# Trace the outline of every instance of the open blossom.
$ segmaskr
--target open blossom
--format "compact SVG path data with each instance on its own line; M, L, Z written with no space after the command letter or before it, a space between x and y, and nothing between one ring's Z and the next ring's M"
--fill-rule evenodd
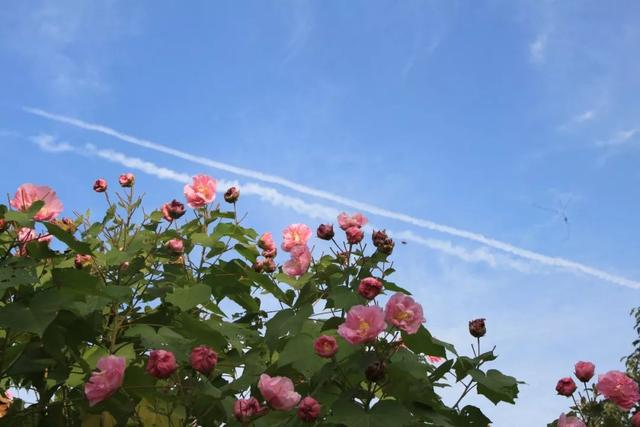
M184 194L190 207L195 208L201 208L212 202L215 198L216 194L217 182L212 177L205 175L197 175L193 177L192 184L188 184L184 186Z
M397 293L391 297L387 303L385 309L386 320L399 329L409 334L413 334L417 332L420 326L425 320L422 308L420 304L416 302L410 297L401 293Z
M18 230L17 234L18 248L18 255L22 256L26 256L28 253L27 249L27 245L29 242L36 241L43 243L49 244L52 240L53 236L49 234L43 235L38 235L35 230L27 227L23 227Z
M372 277L366 277L360 281L358 288L358 293L363 297L370 300L376 297L382 290L383 286L381 281L376 278Z
M153 350L150 354L146 369L149 374L157 378L167 378L176 371L177 367L175 356L172 352L164 350Z
M583 421L576 417L572 416L566 416L563 412L560 416L557 423L557 427L586 427L586 425Z
M258 387L262 395L270 406L277 410L282 410L287 411L292 409L300 401L301 395L295 392L293 383L290 378L280 376L272 377L266 374L261 374L258 384Z
M384 320L384 313L380 307L372 306L356 305L351 308L347 314L345 321L338 326L338 332L345 340L351 344L359 344L375 340L379 333L383 331L387 326Z
M590 362L579 361L575 365L575 374L578 379L583 382L588 382L593 376L595 372L595 365Z
M245 423L251 420L255 416L262 413L267 408L262 408L259 403L255 398L252 397L248 399L239 399L234 402L233 410L235 418L240 422Z
M349 228L346 231L346 236L348 243L352 244L356 244L360 243L363 239L364 237L364 233L362 229L358 227L354 226Z
M201 345L192 349L190 356L190 362L192 367L196 370L204 374L208 374L214 369L218 362L218 356L216 352L211 348L205 345Z
M185 209L184 204L174 199L170 202L164 204L161 209L162 214L164 219L170 222L177 219L181 218L185 213Z
M353 215L349 215L344 212L340 213L337 218L341 229L346 230L351 227L356 227L360 228L367 224L368 220L365 216L360 213L356 213Z
M93 372L91 377L84 387L84 391L91 407L106 399L116 392L122 385L125 369L125 358L112 355L100 358L97 364L99 371Z
M15 209L22 211L26 211L36 201L40 200L44 202L44 206L35 214L34 219L41 221L50 221L58 216L63 211L63 205L57 197L55 192L49 186L39 186L27 183L19 186L14 196L10 201L10 205Z
M284 273L288 275L293 277L302 275L307 272L311 262L311 253L308 247L305 245L303 246L299 245L291 248L291 258L283 264L283 269Z
M287 228L283 230L283 238L282 249L287 252L291 251L294 247L302 245L303 246L307 244L307 242L311 235L311 229L307 225L303 224L290 224Z
M338 349L337 341L334 337L326 335L322 335L314 341L314 350L317 355L324 358L331 358L337 353Z
M315 398L308 396L301 400L298 408L297 415L299 419L305 422L312 422L316 420L320 414L321 410L321 406Z
M640 394L638 384L628 376L622 372L614 370L599 376L596 387L599 393L611 401L623 410L627 411L634 407L640 399Z
M556 386L556 390L558 394L563 396L570 397L575 391L578 388L572 378L568 377L564 377L558 381Z

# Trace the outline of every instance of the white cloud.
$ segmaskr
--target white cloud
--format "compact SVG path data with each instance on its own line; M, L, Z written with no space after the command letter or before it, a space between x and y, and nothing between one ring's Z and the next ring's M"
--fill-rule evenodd
M545 34L540 34L529 46L529 53L530 61L535 64L541 64L545 62L546 53L547 37Z
M623 145L634 139L636 135L640 132L640 129L636 128L632 128L634 129L622 130L617 132L610 138L606 140L596 142L596 145L600 147L615 147Z
M72 151L73 147L65 142L55 143L56 139L54 136L47 134L40 134L30 138L32 142L39 146L43 150L49 152L59 152Z

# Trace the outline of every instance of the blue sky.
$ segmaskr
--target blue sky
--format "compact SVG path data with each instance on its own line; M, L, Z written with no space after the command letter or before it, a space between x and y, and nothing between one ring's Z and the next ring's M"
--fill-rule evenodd
M639 3L624 0L613 6L601 2L513 1L460 2L452 1L298 1L196 2L53 1L25 2L9 0L0 11L0 141L4 156L3 191L11 193L22 181L49 184L58 191L68 211L103 207L89 186L100 175L112 180L127 167L113 162L113 151L188 175L204 171L224 180L249 184L264 197L247 192L241 203L255 229L278 231L291 222L318 223L321 216L351 207L276 184L198 164L100 133L25 112L26 106L100 125L192 155L272 175L352 200L476 233L555 259L568 259L634 283L640 282L639 198L640 118ZM629 352L633 337L628 310L638 304L638 290L568 268L560 268L452 234L425 228L382 215L369 214L371 223L414 238L396 248L397 281L413 291L424 304L429 326L435 335L468 349L466 322L474 317L488 317L488 343L498 344L498 366L526 381L517 406L485 407L498 427L517 417L521 426L538 426L556 417L569 403L553 394L556 379L569 374L576 360L592 360L601 371L620 367L619 358ZM135 170L150 207L181 195L181 183Z

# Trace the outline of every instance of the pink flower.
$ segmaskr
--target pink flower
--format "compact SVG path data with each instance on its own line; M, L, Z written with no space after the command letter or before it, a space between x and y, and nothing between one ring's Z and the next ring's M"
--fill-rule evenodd
M379 333L383 331L387 326L384 320L384 313L381 308L374 306L369 306L357 305L352 307L347 314L346 319L338 328L338 333L348 342L355 345L375 340Z
M368 223L368 219L360 213L356 213L353 215L349 215L344 212L340 213L337 218L341 229L346 230L351 227L357 227L359 228Z
M217 182L212 177L204 175L197 175L193 177L192 185L187 184L184 188L184 194L190 207L195 208L201 208L212 202L215 198L216 194Z
M578 388L572 378L568 377L564 377L558 381L556 386L556 390L558 394L563 396L570 397L575 391Z
M412 298L401 293L397 293L390 298L385 307L386 320L396 327L409 334L413 334L417 332L422 322L425 322L421 305L415 302Z
M582 421L576 417L571 416L567 416L563 413L564 414L561 414L558 420L557 427L586 427L586 424Z
M301 396L295 392L293 383L289 378L280 376L272 377L266 374L261 374L258 384L258 388L268 404L275 409L287 411L292 409L300 400Z
M581 381L586 383L593 377L595 370L595 365L590 362L579 361L575 365L575 376Z
M101 179L97 179L94 183L93 188L94 191L99 193L104 192L107 190L108 186L107 182L105 179L99 178Z
M361 242L364 237L364 233L362 229L358 227L354 226L349 228L346 231L346 235L348 243L353 244L357 244Z
M337 353L338 349L337 341L334 337L326 335L322 335L314 341L314 350L317 355L324 358L331 358Z
M135 176L131 173L124 173L126 174L121 174L119 177L119 184L124 188L132 187L135 181Z
M174 255L180 255L184 253L184 243L181 239L175 238L170 240L166 243L166 247L169 252Z
M295 246L304 246L307 242L311 235L311 229L307 225L303 224L290 224L287 228L283 230L283 238L282 249L287 252L291 251Z
M50 221L58 216L63 211L63 205L57 197L55 192L49 186L39 186L28 183L19 186L14 196L10 201L10 205L15 209L22 211L26 211L34 202L39 200L44 201L44 206L35 214L34 219L40 221Z
M446 359L438 356L426 355L426 359L431 363L433 364L437 364L442 362Z
M321 410L321 406L312 396L308 396L301 400L298 408L297 415L299 419L305 422L312 422L316 420L320 414Z
M34 241L40 241L48 244L51 239L51 235L43 238L38 236L35 230L25 227L23 227L18 230L17 235L17 239L18 245L17 254L20 256L28 256L27 243Z
M147 372L154 377L163 379L168 377L176 371L177 367L175 356L172 352L164 350L153 350L150 354L146 369Z
M633 427L640 427L640 412L636 412L631 419L631 424L632 422Z
M184 215L185 211L184 205L180 202L174 199L172 202L166 203L162 206L161 211L164 219L170 222L177 219Z
M91 255L76 254L74 261L74 264L75 268L80 269L91 263L92 257Z
M260 237L258 241L258 246L265 251L277 250L276 245L271 232L264 232Z
M98 372L93 372L91 377L85 385L84 390L90 406L92 406L106 399L116 392L122 385L125 368L125 358L112 355L100 358L97 364Z
M201 345L192 349L190 356L190 362L192 367L196 370L204 374L208 374L214 369L218 362L218 356L216 352L211 348L205 345Z
M246 423L249 421L255 416L260 414L265 411L266 408L262 408L259 403L255 398L252 397L248 399L239 399L234 402L233 411L234 409L234 415L239 422Z
M308 247L299 245L291 248L291 259L284 263L283 268L284 273L292 277L296 276L300 276L307 272L311 262L311 253Z
M599 376L597 386L597 390L607 398L618 406L623 410L628 411L640 400L640 394L637 383L632 379L622 372L614 370Z
M358 293L363 297L370 300L376 297L382 290L383 286L381 281L373 277L368 277L363 279L362 279L358 287Z

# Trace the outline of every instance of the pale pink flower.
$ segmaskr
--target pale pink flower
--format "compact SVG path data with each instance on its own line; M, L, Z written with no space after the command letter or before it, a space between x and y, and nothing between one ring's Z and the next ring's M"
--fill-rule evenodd
M258 387L262 395L270 406L277 410L282 410L287 411L292 409L300 401L301 397L297 392L295 392L293 383L290 378L280 376L272 377L266 374L261 374L258 384Z
M627 411L634 407L640 399L640 394L638 384L632 379L624 373L619 371L613 370L599 376L596 387L598 392L618 406L623 410Z
M364 237L364 233L362 229L358 227L354 226L353 227L349 227L346 231L346 235L347 241L349 244L356 244L360 243L363 239Z
M383 331L387 326L384 320L384 312L380 307L372 306L356 305L351 308L347 314L345 321L338 327L338 332L345 340L351 344L359 344L369 342L375 340L379 333Z
M215 198L216 194L217 182L212 177L205 175L197 175L193 177L192 185L188 184L184 186L184 194L190 207L195 208L201 208L212 202Z
M410 297L401 293L397 293L388 300L385 308L386 320L396 327L409 334L413 334L417 332L420 326L425 320L421 305L417 303Z
M110 355L105 357L100 358L97 364L99 371L93 372L89 381L85 385L84 390L90 406L92 406L106 399L116 392L122 385L125 369L125 358Z
M35 214L34 219L40 221L50 221L58 216L63 211L63 205L57 197L55 192L49 186L39 186L27 183L19 186L14 196L10 201L10 205L15 209L22 211L26 211L34 202L39 200L44 201L44 206Z
M431 363L433 364L437 364L442 362L446 360L446 359L441 357L430 355L426 355L426 359Z
M291 258L283 264L283 269L284 273L292 277L296 276L300 276L307 272L311 262L311 253L308 247L301 245L297 245L291 249Z
M557 427L586 427L586 425L583 421L576 417L572 416L566 416L563 412L560 416L557 423Z
M307 225L303 224L290 224L287 228L283 230L283 238L282 249L287 252L291 251L295 246L304 246L307 242L311 235L311 229Z
M360 213L356 213L352 215L348 215L347 213L343 212L338 215L337 219L341 229L345 230L345 231L349 228L354 226L359 228L367 224L368 220L365 216Z

